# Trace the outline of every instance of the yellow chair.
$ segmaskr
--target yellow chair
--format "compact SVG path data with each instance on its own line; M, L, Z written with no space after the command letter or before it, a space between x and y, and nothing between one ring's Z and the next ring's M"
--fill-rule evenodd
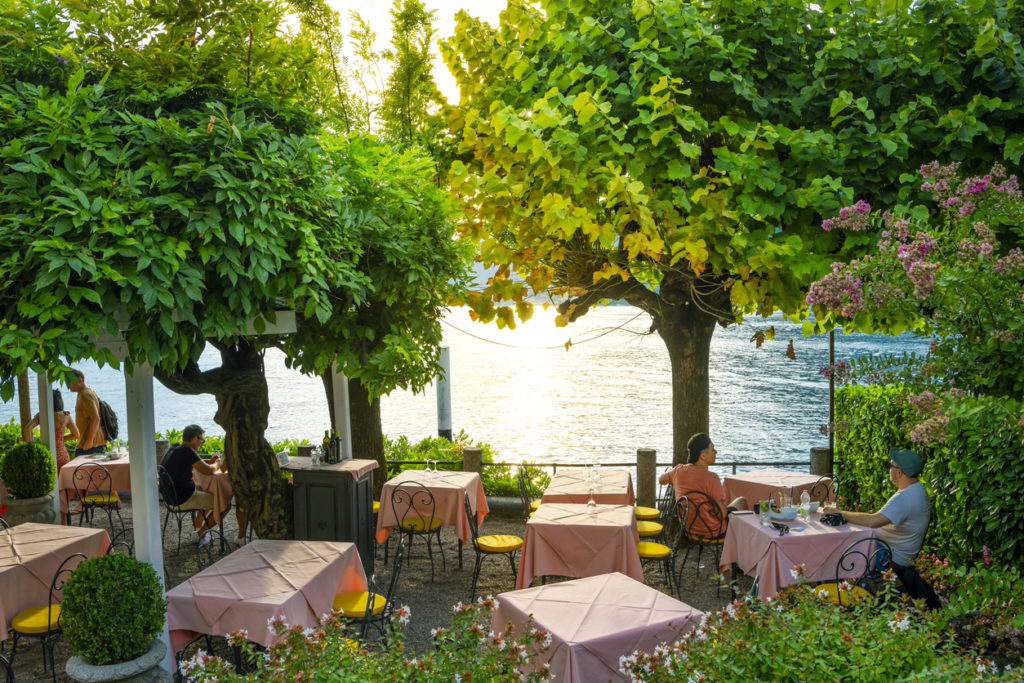
M109 471L101 465L79 465L74 470L72 474L73 485L78 495L80 503L79 525L81 527L87 516L91 526L95 509L103 509L107 514L111 535L115 534L112 521L113 513L116 513L123 529L124 523L120 513L121 504L117 492L112 489L112 480Z
M517 472L517 478L523 510L523 518L527 519L538 509L541 503L539 500L532 499L528 489L528 476L525 466L520 465Z
M697 550L697 563L695 569L695 582L698 577L703 549L707 546L714 556L714 572L718 574L718 561L726 534L726 525L719 503L701 491L691 490L680 496L675 505L675 509L679 517L679 523L687 546L679 572L677 583L681 583L681 573L686 564L691 549L695 546Z
M376 591L376 576L371 577L369 590L365 591L347 592L336 595L331 608L341 613L344 618L362 626L360 639L365 641L367 629L371 625L375 626L381 636L384 636L386 628L391 622L394 611L393 595L400 571L405 548L404 538L400 538L393 561L391 575L387 593L382 595ZM358 649L358 643L353 643Z
M495 535L479 536L476 517L471 508L469 497L466 493L464 499L465 510L471 529L473 547L476 553L476 557L470 598L471 602L476 597L476 589L483 558L488 555L506 555L509 559L514 581L517 573L515 562L515 555L522 547L524 542L522 538L516 536L503 534Z
M380 506L380 501L374 500L372 506L372 514L376 516L379 512Z
M874 600L876 587L882 580L881 576L884 571L892 568L892 549L885 541L875 538L862 538L850 544L842 553L837 564L835 582L824 583L816 587L816 591L840 607L849 606L862 600Z
M662 543L650 541L639 541L636 546L642 563L658 562L661 566L670 590L674 590L678 598L680 590L674 569L676 558L681 542L683 531L681 526L671 547Z
M635 508L635 515L637 520L655 520L659 519L661 515L661 511L657 508L637 505Z
M638 534L641 538L647 538L661 536L664 530L664 526L661 523L647 520L639 520L636 522Z
M50 585L49 599L46 605L27 608L19 612L10 622L10 628L13 633L13 639L10 663L13 669L19 637L37 638L41 640L45 672L48 659L54 683L56 680L53 651L55 638L61 631L62 614L60 601L64 585L73 570L87 556L82 553L74 553L61 562Z
M392 511L397 522L397 530L409 539L409 551L411 557L411 544L414 536L425 536L427 543L428 554L431 562L431 581L434 581L434 569L432 541L436 536L442 560L443 571L446 571L446 561L440 533L444 521L435 516L436 502L429 488L417 482L405 482L392 489L391 494Z

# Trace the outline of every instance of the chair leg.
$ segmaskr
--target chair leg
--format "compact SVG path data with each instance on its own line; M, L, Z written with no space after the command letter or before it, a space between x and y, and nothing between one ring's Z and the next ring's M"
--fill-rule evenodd
M509 562L512 570L513 580L515 580L517 573L517 569L515 563L515 558L516 552L514 551L508 554Z
M14 631L12 641L12 649L10 658L9 662L13 669L13 667L15 658L17 650L19 635L17 631Z
M426 538L428 553L430 559L431 567L431 582L435 581L434 580L434 564L432 550L432 537L429 533ZM443 554L443 548L442 551Z
M483 557L482 553L477 552L476 557L473 576L470 600L471 604L473 602L476 596L476 591L478 579L481 568Z

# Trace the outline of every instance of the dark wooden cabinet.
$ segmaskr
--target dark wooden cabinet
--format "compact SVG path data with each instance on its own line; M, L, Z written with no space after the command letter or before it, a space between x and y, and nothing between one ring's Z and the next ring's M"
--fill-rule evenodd
M373 470L378 466L374 460L347 460L337 464L313 466L309 458L293 457L283 469L293 472L295 527L296 540L339 541L353 542L358 549L367 577L373 575L375 547L372 507L373 499Z

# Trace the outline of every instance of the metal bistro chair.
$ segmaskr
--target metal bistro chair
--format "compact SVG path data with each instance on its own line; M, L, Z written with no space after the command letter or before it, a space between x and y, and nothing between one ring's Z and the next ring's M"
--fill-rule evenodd
M110 545L105 554L125 554L135 558L133 527L125 527L112 538Z
M814 485L810 488L809 493L811 501L817 501L823 505L829 502L835 502L836 498L836 494L834 484L834 479L832 474L827 474L820 477Z
M178 543L176 552L180 552L182 527L182 519L187 516L194 525L196 512L206 509L213 509L213 495L206 492L198 491L202 495L178 504L171 502L179 500L172 477L163 465L158 465L158 486L159 492L165 503L166 511L165 519L162 529L162 535L166 536L166 527L172 514L175 518L178 530Z
M72 482L80 501L79 526L83 525L84 520L88 517L91 526L96 508L102 509L106 512L112 536L115 534L113 524L113 513L116 513L123 529L124 523L120 513L121 502L116 491L112 491L112 480L109 471L101 465L78 465L72 473Z
M826 591L828 599L841 607L850 605L857 601L873 599L881 580L881 574L892 566L892 549L886 542L876 538L862 538L849 545L842 553L836 567L836 582L822 583L815 591ZM851 586L847 590L840 587L844 581ZM852 572L855 576L849 577Z
M371 576L369 590L342 593L335 596L332 608L340 613L354 625L362 625L360 639L365 641L367 630L372 625L377 629L381 638L386 637L386 628L391 622L394 611L394 592L397 582L405 549L404 539L400 537L393 562L391 575L386 596L376 592L376 576Z
M476 588L483 560L488 555L505 555L509 558L514 583L517 572L515 560L516 553L522 548L524 540L518 536L501 534L493 535L479 536L476 517L472 510L468 494L464 494L464 501L465 510L471 528L473 549L477 552L473 576L470 598L471 602L476 596Z
M678 525L675 537L670 546L659 542L641 540L637 544L637 548L642 564L653 562L660 563L670 590L674 592L677 598L681 598L681 590L675 575L675 569L676 559L683 540L684 530L683 525Z
M426 486L417 482L405 482L392 489L390 501L399 532L408 537L408 561L411 557L412 541L415 536L422 536L426 538L428 553L431 564L431 581L434 581L434 566L432 540L436 536L442 560L443 571L446 572L446 561L440 533L444 522L435 516L436 504L433 494Z
M6 520L2 517L0 517L0 530L6 530L10 528L10 527Z
M533 499L529 492L529 483L528 474L525 466L519 465L517 472L517 478L522 506L522 513L523 519L528 519L537 509L540 505L540 501Z
M4 675L4 683L14 683L14 677L13 670L10 663L4 655L0 652L0 671L3 671Z
M682 571L686 564L690 551L693 547L697 547L697 559L695 569L695 584L699 574L701 556L706 545L715 557L714 571L718 573L718 561L725 538L726 529L725 520L717 502L703 492L692 490L681 495L674 506L678 512L680 524L683 528L683 538L687 544L676 585L681 585Z
M50 585L48 604L41 606L27 608L18 613L10 622L10 628L13 633L13 640L10 663L13 669L19 637L40 638L45 672L48 660L54 683L56 680L53 651L55 636L61 632L61 606L60 602L64 585L68 577L81 561L87 558L84 553L74 553L65 559L59 566Z

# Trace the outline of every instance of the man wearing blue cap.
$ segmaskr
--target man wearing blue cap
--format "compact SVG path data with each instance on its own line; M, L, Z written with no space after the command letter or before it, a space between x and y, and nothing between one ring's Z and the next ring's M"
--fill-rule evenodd
M911 450L892 448L890 452L889 477L899 490L891 496L882 509L874 513L843 511L843 515L850 523L875 528L877 537L886 542L893 549L893 562L900 567L909 566L920 550L930 518L930 501L924 486L918 479L923 467L922 462L917 453Z

